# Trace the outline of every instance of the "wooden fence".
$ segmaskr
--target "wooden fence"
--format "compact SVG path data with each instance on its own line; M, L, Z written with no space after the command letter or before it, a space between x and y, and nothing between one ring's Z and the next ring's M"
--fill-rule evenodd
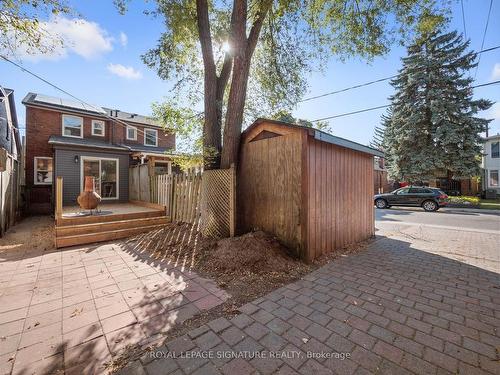
M129 200L151 202L156 203L151 200L151 191L150 180L148 166L149 165L143 164L129 168Z
M234 236L235 228L235 171L234 167L224 170L211 170L200 173L193 172L180 174L170 174L149 176L147 165L134 166L129 169L129 192L130 200L142 201L159 204L166 207L166 215L170 217L173 222L191 223L205 235L212 237L223 237Z

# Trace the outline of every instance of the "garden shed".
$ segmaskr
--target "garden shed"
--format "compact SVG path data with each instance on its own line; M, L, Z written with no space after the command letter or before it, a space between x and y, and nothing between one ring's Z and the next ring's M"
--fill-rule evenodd
M311 128L268 119L258 119L242 133L237 183L238 195L238 228L241 233L257 229L271 233L303 259L311 261L326 253L369 238L374 235L373 186L374 156L384 156L378 150Z

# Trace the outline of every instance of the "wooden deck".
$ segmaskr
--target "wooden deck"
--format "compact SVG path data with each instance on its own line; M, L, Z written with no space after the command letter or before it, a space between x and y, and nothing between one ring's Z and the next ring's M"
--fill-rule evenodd
M91 214L88 210L82 210L76 206L71 206L63 207L61 211L61 215L56 215L56 248L113 240L123 238L156 229L160 226L164 225L170 221L166 214L165 207L160 205L143 202L133 201L126 203L119 203L101 204L98 211Z

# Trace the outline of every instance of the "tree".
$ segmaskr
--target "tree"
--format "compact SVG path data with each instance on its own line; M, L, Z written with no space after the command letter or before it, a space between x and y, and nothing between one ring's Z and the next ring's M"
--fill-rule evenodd
M314 128L320 130L325 131L329 129L329 124L325 121L317 121L314 123L308 120L293 117L293 116L290 112L282 110L271 116L274 120L276 120L307 127Z
M391 82L396 92L390 97L392 113L384 120L385 127L383 147L390 176L395 179L412 182L433 178L436 169L444 169L452 172L455 178L471 177L479 174L479 157L481 150L481 134L490 120L475 117L479 110L487 110L493 103L483 99L474 100L472 86L473 80L467 73L476 66L476 53L467 51L469 44L456 31L445 33L438 30L416 40L407 50L408 55L402 59L402 67L397 78Z
M15 56L18 45L24 45L27 53L46 53L51 51L63 42L58 36L49 34L41 25L38 17L51 15L72 14L71 8L67 5L65 0L2 0L0 3L0 51L8 55Z
M185 97L188 102L203 99L204 107L203 142L204 153L212 156L205 158L206 168L228 167L237 161L238 148L245 110L248 110L247 90L257 92L274 111L295 104L306 89L306 75L313 69L322 67L331 55L344 59L351 56L360 56L368 59L386 52L393 41L405 39L415 31L430 30L443 20L443 14L435 8L433 0L407 0L403 1L381 0L318 0L314 1L284 0L234 0L230 2L199 0L156 0L154 8L148 12L164 18L165 28L157 46L142 56L145 63L156 70L162 79L177 78L176 90L183 91L188 87ZM125 11L128 0L115 0L119 9ZM199 91L201 77L203 84L203 92Z

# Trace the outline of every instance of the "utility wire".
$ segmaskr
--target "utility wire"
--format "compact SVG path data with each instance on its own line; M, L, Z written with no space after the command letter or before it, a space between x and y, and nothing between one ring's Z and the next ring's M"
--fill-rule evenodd
M390 104L385 104L387 105L382 105L354 111L325 117L318 119L310 121L312 122L316 122L333 119L336 118L348 116L355 114L371 111L389 107L392 105ZM481 84L470 87L472 88L476 88L488 86L500 83L500 80L496 80L498 81L494 81Z
M108 119L113 121L126 128L131 125L115 117L110 116L106 113L101 113L102 109L95 106L86 102L65 90L58 86L52 83L46 79L15 62L5 56L0 54L0 57L6 61L17 67L23 71L29 74L45 83L59 91L69 96L79 102L83 104L92 108L97 111L99 115L103 116ZM142 130L136 128L137 133L145 136L145 132ZM186 119L190 119L200 115L199 113L198 113Z
M394 75L363 83L337 90L329 92L315 96L309 97L301 100L297 102L299 103L304 102L332 95L358 88L389 80L397 77L398 75ZM500 48L500 44L496 46L492 47L478 51L479 57L483 53L489 52Z
M461 6L462 18L464 34L465 39L467 39L467 34L465 18L465 14L463 0L461 0Z
M483 49L486 35L489 24L490 17L492 8L493 0L490 0L490 1L485 28L483 34L481 45L481 50ZM478 61L476 67L474 77L475 79L478 71L478 69L481 59L481 55L479 55Z

